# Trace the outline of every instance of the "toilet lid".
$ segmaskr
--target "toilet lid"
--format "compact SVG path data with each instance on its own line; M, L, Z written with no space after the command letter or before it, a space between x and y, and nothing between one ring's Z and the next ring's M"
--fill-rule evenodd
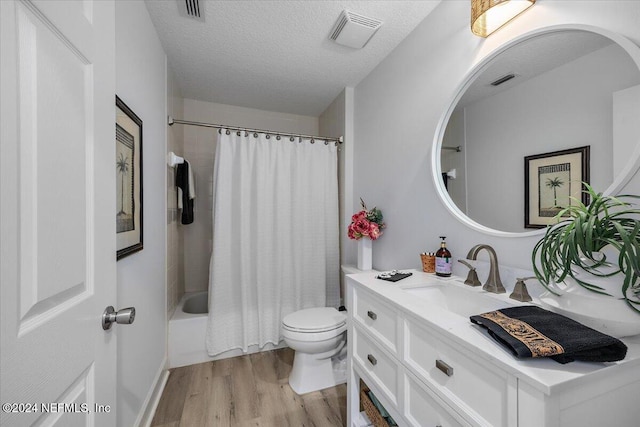
M290 329L308 332L314 332L334 329L346 323L346 316L342 313L332 307L322 307L318 308L312 308L300 310L285 316L282 323L286 327Z

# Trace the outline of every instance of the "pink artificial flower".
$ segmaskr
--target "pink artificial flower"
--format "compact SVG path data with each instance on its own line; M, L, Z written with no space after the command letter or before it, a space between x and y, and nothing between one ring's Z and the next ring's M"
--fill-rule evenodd
M367 214L366 211L363 210L357 213L352 216L352 222L354 223L362 219L366 219Z
M382 232L379 227L375 222L371 222L370 224L368 236L372 239L370 240L375 240L381 236Z
M367 219L361 218L363 219L358 219L354 224L354 231L365 236L369 235L370 223Z
M357 237L354 229L354 225L352 222L348 227L348 237L351 239L357 240L359 237L358 235Z
M375 208L371 210L367 210L364 200L360 199L361 203L363 209L352 216L352 221L348 228L348 238L355 240L359 240L364 237L368 237L372 240L376 240L383 234L381 230L386 226L382 221L382 214L379 209ZM370 218L374 220L373 222ZM379 223L374 221L379 221Z

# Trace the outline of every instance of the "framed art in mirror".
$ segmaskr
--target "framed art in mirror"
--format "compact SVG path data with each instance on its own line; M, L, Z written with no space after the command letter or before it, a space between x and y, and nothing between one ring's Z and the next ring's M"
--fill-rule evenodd
M142 213L143 209L142 168L142 120L116 95L116 134L115 143L116 193L117 197L116 204L117 260L123 258L143 249L143 220Z
M524 228L543 228L550 224L554 223L554 217L565 207L574 204L574 199L582 201L585 205L589 203L588 196L583 190L583 182L590 183L590 145L576 148L528 156L524 157L525 181L525 209Z

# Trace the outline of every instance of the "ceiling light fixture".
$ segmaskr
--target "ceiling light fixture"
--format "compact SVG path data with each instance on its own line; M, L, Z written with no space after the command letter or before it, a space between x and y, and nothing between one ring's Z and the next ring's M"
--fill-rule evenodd
M474 34L481 37L486 37L516 17L534 4L536 0L471 0L471 29Z

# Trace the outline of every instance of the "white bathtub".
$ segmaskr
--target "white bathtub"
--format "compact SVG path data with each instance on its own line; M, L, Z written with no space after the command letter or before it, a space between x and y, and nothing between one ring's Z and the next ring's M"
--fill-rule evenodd
M286 346L283 340L277 347L269 343L261 349L256 346L251 346L248 352L244 353L240 350L233 350L211 357L207 354L205 342L208 314L208 291L190 292L184 295L169 322L168 335L169 368L173 368L215 360L279 348Z
M206 351L205 344L205 337L207 325L207 321L208 291L185 293L169 322L168 335L168 342L169 364L171 368L204 362L210 359ZM183 311L199 311L197 310L188 310L191 308L198 308L198 307L206 309L202 313L190 313Z

